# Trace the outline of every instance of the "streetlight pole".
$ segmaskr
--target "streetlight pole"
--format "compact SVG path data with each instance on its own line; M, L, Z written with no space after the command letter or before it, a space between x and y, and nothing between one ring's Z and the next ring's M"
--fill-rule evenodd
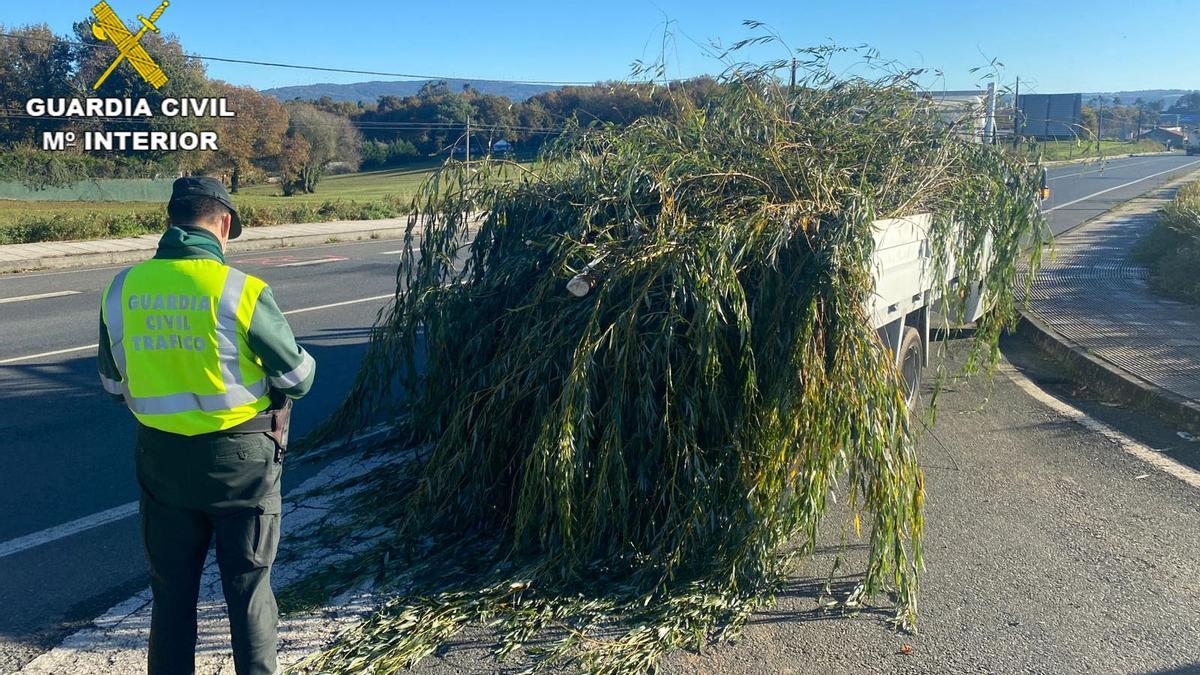
M988 84L987 93L987 98L985 104L985 115L983 135L983 144L995 144L995 120L996 98L996 83L993 81Z

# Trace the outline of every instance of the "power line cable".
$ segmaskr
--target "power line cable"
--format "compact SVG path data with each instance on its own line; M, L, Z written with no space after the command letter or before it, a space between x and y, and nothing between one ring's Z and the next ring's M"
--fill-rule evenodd
M483 83L505 83L544 86L589 86L597 84L597 81L561 81L522 79L498 79L405 73L308 65L211 56L195 54L184 54L189 58L205 61L309 71L401 78L413 80L431 80L435 81L454 80ZM91 43L61 38L47 38L6 33L0 33L0 38L72 45L92 49L103 49L116 51L115 47L107 43Z
M61 123L68 126L75 121L85 126L89 124L148 124L160 119L200 119L207 120L212 118L195 118L129 117L121 116L94 118L37 116L0 110L0 120L7 119L34 120ZM466 128L466 123L460 122L360 122L346 119L347 124L361 131L410 131L433 130L458 130ZM513 131L537 134L555 134L564 132L568 127L535 127L519 125L489 124L480 124L472 122L471 127L481 132L492 131ZM301 123L292 121L290 125L303 128L331 128L340 126L340 123ZM229 124L250 124L250 120L240 121L236 118L224 118L218 126Z

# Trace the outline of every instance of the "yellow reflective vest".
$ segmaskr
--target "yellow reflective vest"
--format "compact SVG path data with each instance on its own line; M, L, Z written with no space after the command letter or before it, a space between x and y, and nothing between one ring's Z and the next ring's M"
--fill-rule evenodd
M146 426L168 432L190 436L230 429L269 407L270 382L262 363L246 344L249 326L265 282L211 259L152 259L120 272L104 292L101 310L114 361L122 381L105 380L104 385L109 393L121 395L136 418Z

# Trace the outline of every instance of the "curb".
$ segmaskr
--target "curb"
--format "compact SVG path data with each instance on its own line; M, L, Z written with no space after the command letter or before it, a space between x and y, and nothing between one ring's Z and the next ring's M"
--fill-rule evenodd
M1200 433L1200 404L1185 398L1118 368L1089 353L1084 348L1065 337L1025 311L1021 311L1021 316L1016 332L1017 336L1026 338L1045 353L1066 367L1073 378L1133 408L1150 413L1164 421L1194 433Z
M1168 423L1180 426L1193 433L1200 433L1200 404L1129 373L1091 354L1081 345L1060 334L1026 310L1020 310L1020 320L1015 333L1020 337L1026 337L1038 348L1065 367L1077 382L1094 388L1130 407L1150 413ZM1130 199L1060 234L1075 230L1128 205L1132 202L1173 186L1190 182L1200 177L1200 171L1194 171L1136 197Z
M116 265L143 260L157 249L157 236L145 247L116 251L72 253L11 261L0 261L0 274L23 272L50 269L65 269L79 267ZM230 242L228 252L233 254L316 244L333 243L329 240L348 241L371 239L396 239L405 237L406 226L390 225L383 227L350 230L344 232L267 237L250 240ZM58 242L63 243L96 243L92 242Z

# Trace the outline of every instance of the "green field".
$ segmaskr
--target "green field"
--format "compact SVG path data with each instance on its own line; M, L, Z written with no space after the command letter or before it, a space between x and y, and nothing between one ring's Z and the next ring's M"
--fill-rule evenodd
M439 165L329 176L319 182L317 193L284 197L278 185L249 186L233 196L246 227L288 223L326 222L341 220L370 220L403 216L411 211L411 201L420 186ZM162 231L165 220L165 204L149 202L108 202L0 200L0 244L52 241L86 240L128 236Z
M369 172L326 177L320 182L316 193L283 197L278 185L258 185L245 188L233 197L235 202L240 208L271 210L278 209L292 210L301 205L316 206L332 201L360 202L380 202L388 198L408 201L420 185L433 171L433 167L426 166L419 168ZM141 216L165 212L165 204L144 202L19 201L8 200L0 202L0 227L62 215L68 218L77 218L92 215L103 218L112 218L124 215Z
M437 166L427 166L422 167L359 173L325 177L319 182L317 193L283 197L279 185L260 185L244 188L234 198L239 207L242 203L252 206L265 207L302 202L319 203L333 199L365 202L379 200L390 196L406 198L411 198L421 184Z
M1098 149L1095 141L1047 141L1039 143L1037 149L1030 159L1035 158L1040 151L1042 161L1059 161L1063 160L1117 156L1135 153L1160 152L1166 150L1163 144L1147 140L1135 142L1127 142L1106 140L1101 142ZM1022 151L1028 151L1027 146L1022 146Z

